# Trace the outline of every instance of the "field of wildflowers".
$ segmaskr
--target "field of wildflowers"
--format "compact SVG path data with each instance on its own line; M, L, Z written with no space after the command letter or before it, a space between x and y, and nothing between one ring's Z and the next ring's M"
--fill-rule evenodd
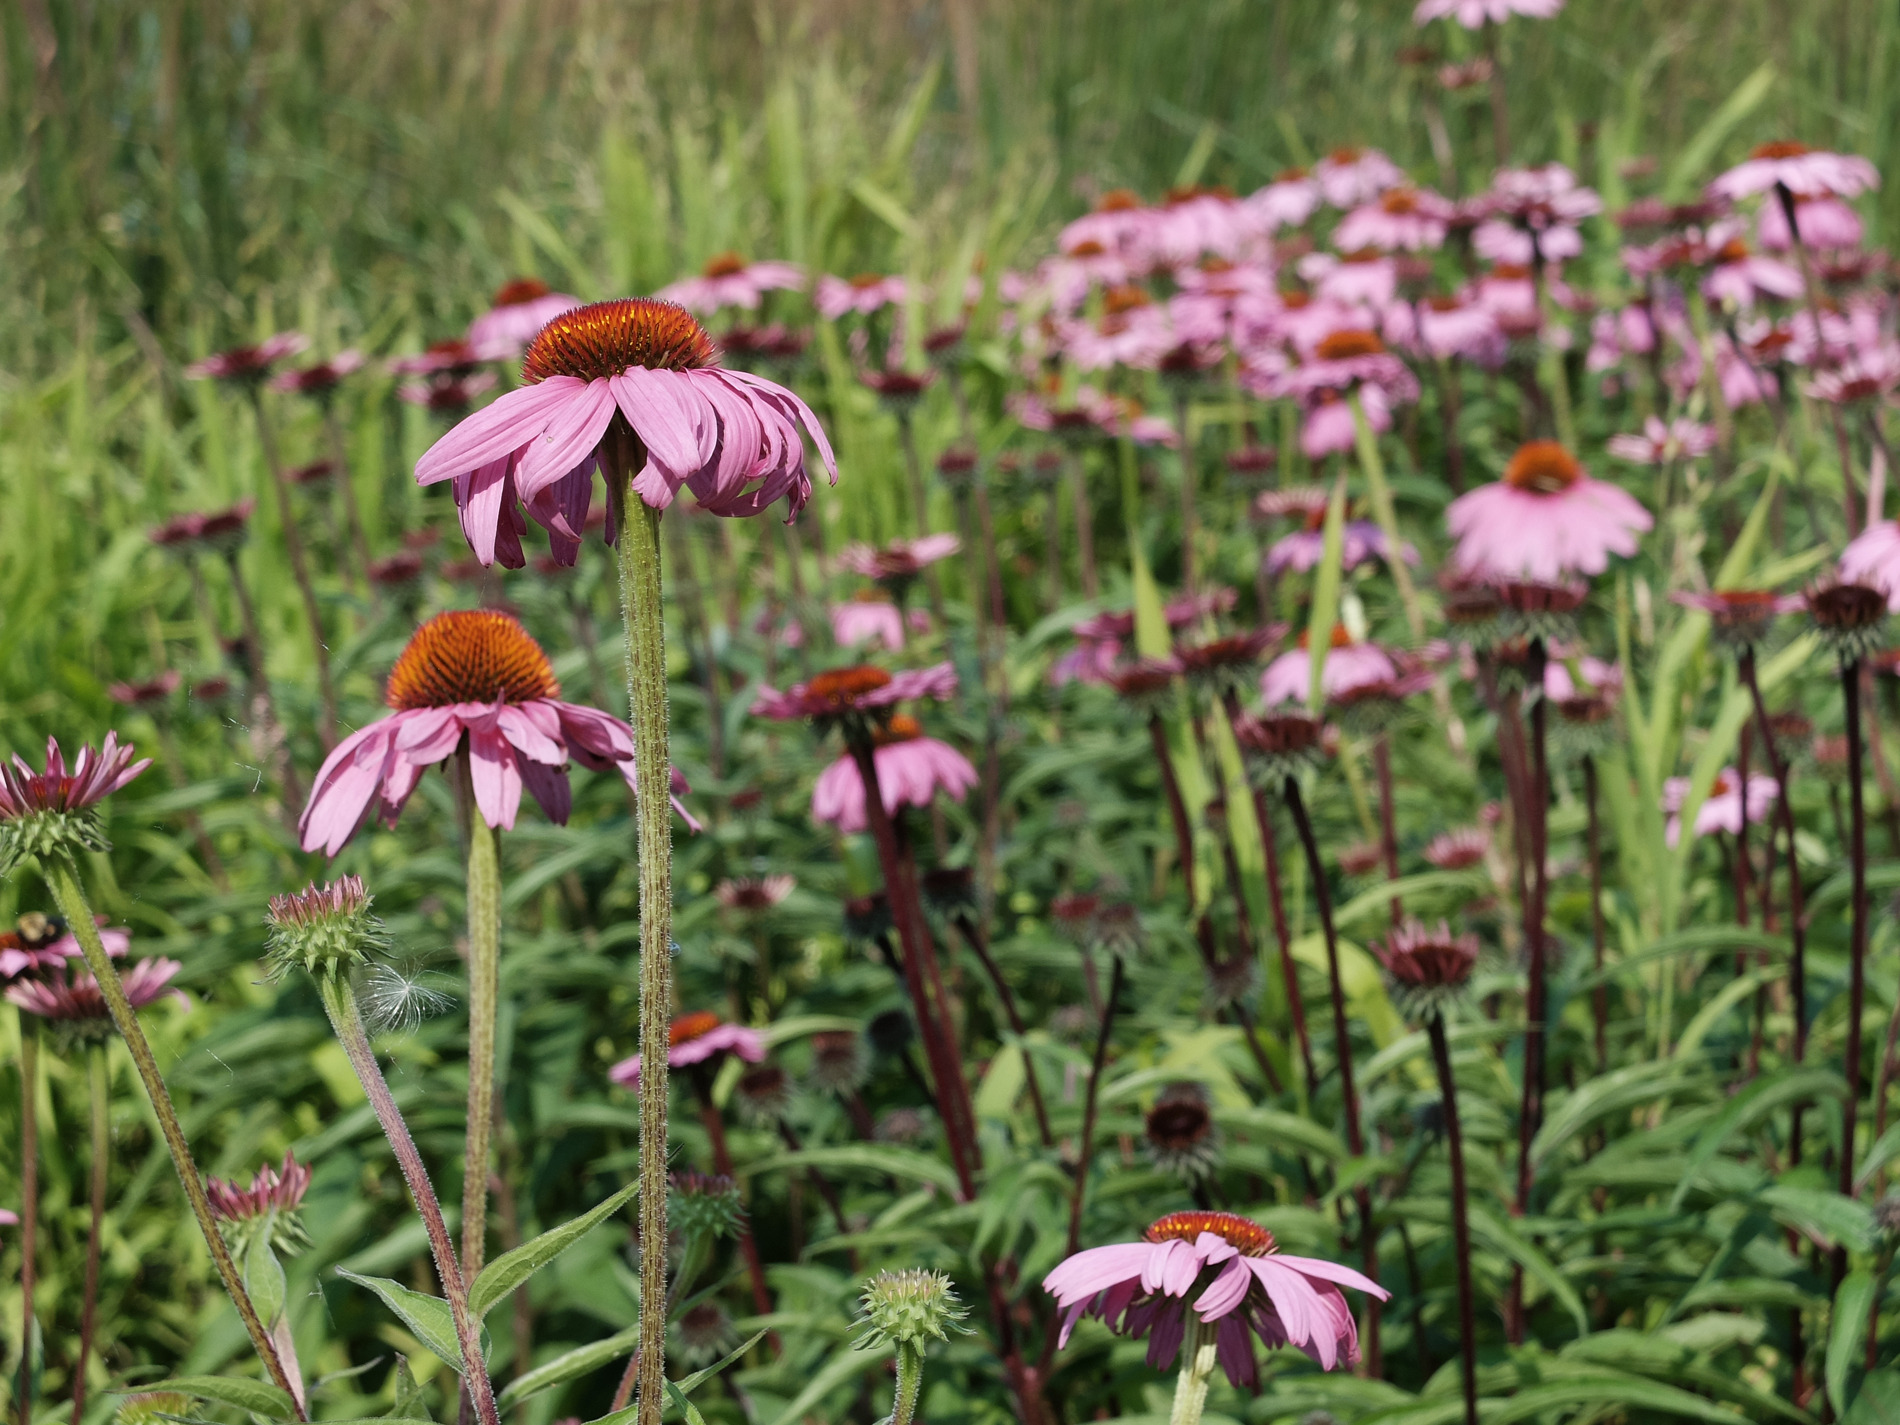
M5 33L0 536L0 1403L18 1424L967 1424L1900 1422L1899 1186L1900 550L1887 411L1900 387L1890 62L1900 10L1536 0L1321 6L927 3L342 7L26 0Z

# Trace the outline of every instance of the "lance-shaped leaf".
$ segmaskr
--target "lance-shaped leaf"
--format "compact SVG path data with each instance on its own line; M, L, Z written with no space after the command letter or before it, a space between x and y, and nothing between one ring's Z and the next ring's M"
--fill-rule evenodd
M638 1190L638 1181L627 1185L587 1213L547 1232L497 1258L483 1269L469 1288L469 1310L479 1320L496 1303L571 1246L630 1200Z

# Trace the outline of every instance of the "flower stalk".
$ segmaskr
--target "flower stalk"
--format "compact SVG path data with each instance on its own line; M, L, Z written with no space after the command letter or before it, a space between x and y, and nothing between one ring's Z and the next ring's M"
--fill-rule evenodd
M1444 1129L1451 1181L1451 1206L1457 1276L1461 1370L1466 1425L1478 1425L1474 1310L1467 1192L1461 1126L1457 1108L1455 1083L1443 1014L1434 1012L1426 1023L1440 1088Z
M632 431L617 424L603 446L608 468L608 489L616 529L629 699L635 746L640 931L639 1044L643 1076L639 1136L641 1277L639 1425L659 1425L662 1411L666 1322L667 1158L667 1083L671 997L671 826L667 681L662 603L660 511L648 506L632 489L632 479L644 463L644 450Z
M20 1068L22 1089L21 1190L21 1243L22 1347L18 1381L15 1393L20 1425L31 1425L34 1376L32 1367L37 1326L35 1300L38 1212L38 1121L37 1114L38 1064L41 1035L38 1017L21 1010L18 1017L21 1046Z
M97 1041L87 1047L90 1143L90 1166L89 1229L84 1278L79 1349L72 1379L71 1425L80 1425L86 1396L86 1376L95 1331L102 1229L105 1204L110 1141L109 1116L109 1085L105 1042Z
M1866 849L1860 683L1860 659L1849 658L1841 660L1840 675L1844 703L1849 803L1849 853L1851 880L1850 971L1845 1073L1847 1091L1843 1101L1837 1190L1845 1197L1855 1197L1856 1136L1858 1103L1861 1092L1862 1019L1865 999L1865 964L1868 941L1869 904L1866 877ZM1846 1271L1846 1247L1835 1247L1833 1267L1834 1283L1837 1288Z
M103 943L75 866L61 855L43 862L44 873L59 907L79 945L141 1079L187 1197L220 1278L235 1307L249 1337L274 1384L294 1398L293 1388L264 1323L260 1320L213 1217L203 1182L157 1062ZM299 1407L297 1419L307 1418Z
M1169 1425L1197 1425L1202 1418L1210 1385L1218 1363L1218 1333L1215 1324L1203 1322L1193 1309L1185 1311L1184 1333L1180 1348L1181 1366L1171 1409Z
M480 1273L485 1257L490 1148L495 1111L495 1061L499 992L499 946L501 902L498 829L491 826L475 807L469 754L465 747L456 759L458 809L463 820L466 855L466 892L469 941L468 975L469 986L468 1079L464 1177L462 1199L462 1267L470 1278Z
M1078 1145L1075 1183L1072 1187L1066 1256L1073 1256L1079 1248L1082 1217L1092 1150L1100 1088L1117 1001L1124 977L1124 963L1121 955L1115 955L1108 990L1104 1001L1085 1099L1081 1133Z

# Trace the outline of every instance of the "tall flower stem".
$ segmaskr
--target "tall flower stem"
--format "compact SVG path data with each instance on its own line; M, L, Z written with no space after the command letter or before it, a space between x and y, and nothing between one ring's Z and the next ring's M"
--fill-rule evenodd
M1602 873L1596 767L1594 757L1587 755L1582 759L1585 787L1586 809L1586 847L1589 866L1594 985L1592 992L1592 1009L1594 1025L1594 1046L1599 1069L1608 1070L1607 1038L1608 990L1604 979L1605 931L1602 907Z
M970 1106L960 1063L950 1037L948 1007L923 914L913 867L900 844L897 831L884 807L869 735L851 734L847 741L865 788L866 821L875 844L902 953L903 971L936 1087L936 1096L963 1199L973 1198L978 1164L973 1110Z
M253 386L251 398L264 456L275 488L287 559L301 594L313 644L322 710L321 734L325 748L335 745L337 724L336 703L327 643L317 598L294 509L289 478L281 462L272 425L265 412L260 391Z
M1083 1120L1077 1151L1076 1177L1072 1189L1065 1258L1074 1255L1080 1246L1081 1223L1092 1151L1100 1088L1117 1001L1124 977L1124 963L1121 955L1115 955L1108 991L1105 998L1085 1096Z
M1548 893L1547 812L1549 789L1547 754L1547 700L1542 693L1547 649L1541 638L1532 638L1524 676L1527 689L1533 693L1530 722L1530 767L1520 809L1527 834L1529 892L1523 907L1523 931L1527 954L1526 1020L1518 1137L1518 1158L1512 1214L1521 1218L1529 1209L1533 1182L1531 1147L1541 1118L1545 1071L1547 995L1545 917ZM1506 1310L1507 1333L1513 1344L1521 1344L1525 1333L1523 1268L1516 1266Z
M39 1077L38 1061L41 1035L38 1017L19 1011L22 1137L21 1142L21 1245L22 1343L19 1379L15 1393L21 1425L31 1425L34 1339L36 1333L35 1298L38 1214L38 1144L37 1093Z
M643 465L645 452L631 430L616 426L605 443L611 472L607 482L616 526L630 708L635 747L640 928L639 1037L643 1079L638 1152L641 1191L639 1197L641 1307L640 1312L639 1425L659 1425L663 1403L667 1221L667 1075L671 1005L671 827L667 683L662 598L660 512L646 505L631 488L632 478Z
M387 1139L424 1226L445 1300L451 1313L464 1368L463 1381L482 1425L498 1425L497 1405L480 1346L480 1326L470 1314L466 1284L438 1198L412 1136L378 1064L353 991L345 974L320 974L317 984L327 1015Z
M1456 1101L1456 1089L1443 1014L1433 1012L1427 1026L1441 1092L1442 1114L1451 1180L1451 1206L1457 1276L1461 1368L1466 1425L1478 1425L1474 1312L1466 1180L1461 1128Z
M109 1097L106 1050L104 1042L95 1042L87 1048L90 1132L90 1186L88 1242L84 1278L79 1350L72 1377L71 1425L80 1425L86 1394L86 1378L95 1327L110 1140Z
M1865 995L1865 963L1868 940L1868 905L1861 713L1860 660L1842 660L1840 673L1845 712L1849 814L1851 891L1850 970L1845 1070L1847 1090L1842 1107L1842 1126L1839 1150L1838 1191L1845 1197L1855 1197L1856 1132L1861 1080L1862 1019ZM1846 1271L1846 1247L1840 1244L1833 1253L1833 1279L1837 1289Z
M1738 656L1738 672L1752 699L1756 723L1777 788L1777 811L1788 856L1788 899L1790 946L1789 976L1792 1002L1792 1054L1797 1065L1805 1060L1807 1033L1807 993L1805 967L1805 918L1804 895L1796 846L1794 817L1789 795L1789 770L1777 745L1759 682L1753 648L1745 647ZM1803 1104L1798 1102L1792 1107L1789 1149L1791 1164L1801 1163Z
M98 933L97 924L73 863L54 855L43 862L44 875L98 985L113 1020L128 1049L157 1118L170 1155L219 1276L259 1356L276 1386L294 1397L292 1386L265 1326L257 1314L213 1216L204 1185L153 1052ZM299 1407L298 1419L307 1418Z
M1054 1140L1036 1068L1026 1043L1027 1027L1013 994L990 949L982 926L966 913L959 913L953 918L958 930L977 957L991 983L1012 1032L1019 1041L1025 1075L1025 1084L1036 1120L1041 1141L1045 1148L1053 1146Z
M1210 1385L1218 1363L1218 1335L1216 1326L1202 1321L1191 1307L1185 1311L1184 1333L1180 1348L1181 1367L1171 1409L1169 1425L1197 1425L1202 1417Z
M702 1123L708 1135L715 1174L736 1180L736 1171L726 1138L723 1118L713 1098L711 1077L702 1064L689 1071L688 1076L699 1106ZM761 1315L770 1314L772 1303L757 1245L749 1226L741 1225L738 1234L738 1243L747 1271L755 1311Z
M1354 1157L1364 1156L1365 1146L1354 1079L1350 1039L1331 902L1323 861L1296 777L1289 775L1284 782L1284 797L1302 843L1313 888L1314 900L1326 947L1336 1049L1349 1150ZM1360 1214L1365 1275L1378 1282L1377 1236L1369 1187L1362 1182L1354 1191ZM1376 1380L1382 1376L1379 1300L1368 1298L1365 1358L1369 1374Z
M469 754L465 747L456 756L457 799L464 826L467 920L469 940L468 972L469 992L468 1075L464 1174L462 1200L462 1268L470 1279L480 1272L485 1260L489 1168L495 1107L495 1062L499 991L501 896L499 829L490 827L475 803Z
M1180 443L1180 486L1179 490L1182 550L1182 586L1190 594L1196 591L1199 581L1198 555L1199 527L1196 497L1197 472L1194 446L1189 434L1190 405L1188 392L1184 383L1176 383L1174 392L1175 424Z
M906 1341L896 1344L896 1383L891 1414L887 1419L887 1425L912 1425L919 1402L923 1377L924 1355L922 1348L914 1343Z

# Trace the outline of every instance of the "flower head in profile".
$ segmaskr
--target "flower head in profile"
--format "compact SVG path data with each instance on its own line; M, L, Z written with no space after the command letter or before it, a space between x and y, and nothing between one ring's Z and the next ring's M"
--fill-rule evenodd
M898 703L927 698L940 702L956 694L957 676L954 666L947 661L927 668L893 673L873 665L859 665L821 672L783 694L769 688L762 689L752 708L753 714L780 721L809 719L822 729L836 725L851 730L867 730L873 724L889 721Z
M1889 591L1873 584L1837 579L1817 584L1804 595L1804 602L1814 628L1833 649L1843 663L1861 661L1881 646L1890 595Z
M973 1329L962 1324L967 1314L948 1275L920 1268L881 1271L868 1280L860 1298L860 1311L854 1325L859 1334L855 1343L859 1349L872 1349L887 1345L921 1349L932 1339L948 1341L950 1332L969 1334Z
M849 314L868 316L890 305L900 305L906 300L907 286L903 277L864 273L847 279L826 274L819 278L813 303L821 317L835 321Z
M252 387L259 385L269 377L278 362L303 350L307 345L307 338L294 330L276 334L256 344L234 347L207 357L186 367L185 376L195 379L214 379Z
M373 807L392 826L425 770L466 748L476 806L489 826L512 829L524 786L553 821L565 823L572 803L566 765L570 759L592 769L617 771L632 787L634 749L630 727L604 712L559 700L560 687L544 652L514 617L494 609L439 614L418 628L391 671L385 695L392 714L344 738L324 761L299 824L303 847L333 856L349 841Z
M114 683L108 686L108 697L126 707L158 707L168 702L179 687L182 680L180 674L174 670L167 670L149 679Z
M1675 603L1709 615L1711 632L1717 640L1732 647L1752 647L1764 641L1776 617L1803 608L1802 598L1794 595L1779 595L1767 590L1719 589L1705 592L1679 591L1671 596Z
M1198 1083L1187 1082L1171 1085L1161 1093L1144 1116L1143 1150L1158 1169L1189 1183L1197 1182L1213 1173L1221 1158L1221 1135L1211 1113L1206 1090Z
M1696 838L1717 832L1738 833L1745 823L1759 825L1773 809L1778 793L1778 785L1774 777L1761 774L1749 774L1744 792L1742 777L1732 768L1724 768L1717 776L1707 796L1697 811L1693 831ZM1681 813L1687 801L1691 779L1675 776L1666 780L1662 792L1662 809L1667 813L1666 844L1673 848L1679 843L1681 832Z
M764 1040L758 1030L727 1022L712 1011L695 1011L676 1017L669 1027L668 1067L679 1068L715 1061L728 1054L753 1065L762 1062L765 1054ZM639 1088L641 1055L636 1054L612 1066L608 1074L613 1083L637 1092Z
M254 501L246 500L222 510L178 515L151 529L147 534L152 543L163 549L188 558L202 552L227 556L242 546L248 534L248 520L254 508Z
M1336 699L1368 685L1392 682L1399 677L1399 668L1390 654L1378 644L1353 639L1344 627L1335 625L1321 670L1321 697L1326 700ZM1311 661L1307 635L1303 633L1297 646L1276 657L1261 674L1260 689L1263 706L1272 709L1289 703L1304 704L1310 691Z
M1462 494L1446 508L1446 524L1457 540L1456 561L1464 570L1495 580L1531 580L1555 586L1574 574L1602 574L1611 555L1626 557L1636 553L1637 535L1650 529L1654 519L1633 497L1618 487L1589 477L1574 456L1558 442L1540 440L1525 444L1511 457L1501 480Z
M667 509L685 487L712 513L735 517L757 514L784 497L794 518L811 494L800 428L813 439L835 483L836 461L814 414L793 392L750 373L720 369L713 341L683 307L653 299L633 298L588 304L554 317L535 337L523 360L523 385L464 420L427 450L415 466L418 484L452 480L465 534L478 560L522 567L520 509L547 529L555 557L571 563L578 551L596 469L625 461L635 494L650 508Z
M581 305L579 298L553 291L546 283L534 278L516 278L504 284L493 296L489 310L473 320L463 338L469 350L481 360L515 360L549 321Z
M977 772L966 757L948 744L925 735L916 719L900 713L874 731L872 757L885 814L894 818L904 806L929 807L940 791L960 802L978 780ZM848 834L867 829L867 792L855 755L847 752L823 771L814 785L810 810L815 821L832 824Z
M331 974L365 963L369 954L387 946L381 921L371 913L372 899L359 876L349 875L327 884L314 883L296 892L271 897L266 917L268 956L275 974L282 975L297 967L313 975Z
M1883 589L1887 594L1889 612L1900 611L1900 521L1881 519L1871 523L1846 546L1839 563L1839 574L1842 579Z
M774 874L761 877L747 877L722 880L714 888L714 896L726 909L746 914L760 914L781 904L797 886L796 878L788 874Z
M343 349L328 359L305 367L281 372L270 381L272 388L282 392L307 395L321 402L329 399L346 377L361 369L366 363L365 355L354 349Z
M905 615L899 605L879 591L867 589L852 598L831 606L828 611L834 641L843 648L854 648L867 645L880 646L889 651L900 651L905 645Z
M98 983L91 974L57 968L43 972L39 977L18 980L7 988L5 997L19 1009L59 1025L69 1033L88 1039L103 1037L111 1033L111 1012ZM183 1002L183 994L170 989L170 983L183 967L179 962L162 957L133 962L119 977L126 999L134 1010L145 1008L170 992Z
M1492 838L1489 830L1483 827L1453 828L1437 834L1422 849L1421 854L1427 863L1441 870L1462 870L1483 864L1490 849Z
M1454 934L1442 920L1435 929L1411 920L1391 932L1383 943L1374 947L1403 1014L1412 1021L1440 1014L1467 984L1479 957L1478 938L1469 934Z
M859 544L848 545L837 557L838 567L875 581L901 603L908 591L927 566L960 552L960 540L955 534L941 533L913 539L897 539L882 547Z
M1326 730L1320 721L1298 712L1284 710L1263 715L1245 715L1236 725L1235 732L1250 777L1256 784L1276 789L1287 779L1318 763L1327 755Z
M1712 427L1681 416L1668 422L1653 415L1646 418L1642 433L1621 433L1610 437L1605 446L1611 454L1636 464L1655 466L1679 460L1699 458L1711 452L1716 446L1716 433Z
M1252 1220L1224 1211L1174 1212L1154 1222L1137 1242L1085 1249L1059 1264L1042 1282L1063 1315L1058 1344L1065 1345L1082 1315L1095 1315L1117 1334L1149 1336L1148 1365L1166 1370L1180 1350L1190 1309L1203 1325L1215 1326L1220 1363L1235 1386L1249 1386L1258 1378L1250 1338L1255 1334L1269 1348L1293 1344L1328 1370L1358 1360L1357 1324L1340 1288L1345 1285L1388 1300L1389 1293L1355 1270L1323 1260L1281 1254L1272 1233Z
M115 732L108 732L98 752L84 745L69 768L56 739L48 738L44 771L37 772L17 754L0 767L0 876L6 875L25 857L73 856L82 851L109 850L96 810L98 802L124 787L150 765L151 758L136 760L133 745L119 743Z
M1797 141L1776 141L1757 146L1745 161L1724 172L1708 185L1710 196L1732 202L1751 196L1782 190L1795 197L1825 197L1850 198L1879 185L1879 175L1873 164L1865 158L1813 149Z
M206 1177L205 1188L214 1218L234 1256L242 1261L257 1233L268 1232L272 1248L284 1255L295 1254L310 1243L300 1221L300 1207L313 1175L310 1166L298 1163L287 1149L280 1169L267 1164L256 1171L248 1188L217 1177Z
M1238 687L1250 680L1265 652L1284 636L1286 629L1281 625L1222 636L1196 643L1176 643L1172 657L1190 684L1217 691Z
M798 290L807 283L804 269L793 263L778 261L748 262L741 254L728 251L710 258L698 276L677 281L655 293L658 298L676 303L696 313L708 316L728 308L757 312L765 293L776 290Z

